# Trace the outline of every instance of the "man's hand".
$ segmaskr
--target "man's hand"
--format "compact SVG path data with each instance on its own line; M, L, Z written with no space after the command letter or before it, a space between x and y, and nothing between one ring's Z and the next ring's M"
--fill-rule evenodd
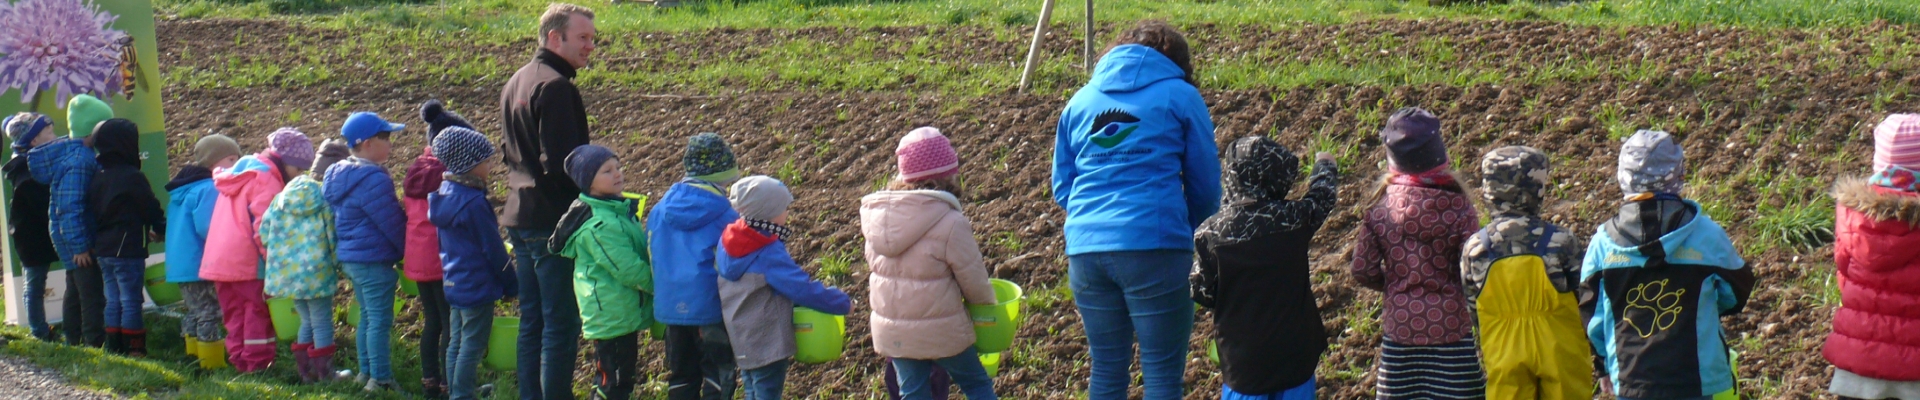
M75 267L82 268L91 268L95 267L95 260L91 257L90 252L84 252L75 256L72 261Z

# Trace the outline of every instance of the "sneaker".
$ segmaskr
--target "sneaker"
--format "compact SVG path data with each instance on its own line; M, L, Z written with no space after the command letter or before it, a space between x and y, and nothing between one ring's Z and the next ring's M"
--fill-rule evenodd
M363 391L370 392L395 391L400 391L400 389L395 381L382 381L371 379L369 377Z
M484 384L476 388L475 394L476 398L491 398L496 386L492 384Z

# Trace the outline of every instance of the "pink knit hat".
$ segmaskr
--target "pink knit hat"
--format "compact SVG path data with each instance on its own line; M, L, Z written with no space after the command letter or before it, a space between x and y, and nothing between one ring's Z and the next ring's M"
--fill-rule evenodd
M1874 147L1873 166L1875 171L1881 171L1890 165L1896 165L1904 168L1920 170L1920 114L1891 114L1874 129Z
M905 181L914 182L950 177L957 174L959 164L957 152L952 146L948 138L941 134L938 129L931 127L922 127L909 132L901 141L896 151L898 167L901 178Z

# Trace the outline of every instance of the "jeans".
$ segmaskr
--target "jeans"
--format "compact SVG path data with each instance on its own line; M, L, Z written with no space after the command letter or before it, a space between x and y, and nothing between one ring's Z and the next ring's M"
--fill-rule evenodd
M181 331L197 340L204 342L221 342L226 336L223 324L222 312L215 288L215 283L208 281L196 281L178 283L187 310L181 318Z
M52 339L51 329L47 321L45 308L46 290L46 280L50 265L27 265L23 267L26 280L23 295L23 303L26 308L26 317L32 336L41 340L48 340Z
M943 368L936 364L932 369L929 384L932 397L936 399L945 399L949 397L949 389L951 385L951 379ZM897 372L890 357L883 360L885 372L884 380L889 400L901 400L901 393L897 377Z
M355 346L361 373L375 381L390 382L394 380L391 364L391 331L394 319L393 307L398 275L392 263L365 264L361 263L342 263L353 284L356 300L363 311L359 327L356 331Z
M666 348L666 359L670 374L668 392L668 400L731 400L736 387L734 377L736 366L731 344L724 324L712 324L703 326L669 325L667 329Z
M66 276L66 288L63 299L63 319L62 326L68 344L101 347L105 341L105 308L104 283L101 266L82 268L74 267L68 264Z
M552 254L547 247L553 230L508 229L508 239L513 246L519 291L521 321L516 358L520 399L572 400L572 373L576 365L581 322L573 289L573 260Z
M446 353L446 363L449 395L452 400L465 400L474 399L477 385L477 368L483 359L488 346L494 318L494 305L490 303L471 308L451 308L449 330L452 334Z
M932 400L928 383L932 368L936 365L945 369L969 400L997 400L992 379L983 366L975 349L969 347L960 354L936 360L918 360L902 358L891 359L898 374L902 400Z
M1185 250L1094 252L1069 257L1069 277L1075 303L1082 318L1089 344L1091 362L1089 400L1127 399L1134 345L1137 336L1146 399L1183 399L1183 381L1190 336L1194 319L1194 304L1189 296L1188 274L1192 265L1192 252Z
M145 260L136 258L103 257L98 259L103 275L106 302L104 311L105 323L108 332L134 333L144 330L144 325L140 315L145 301L143 287Z
M598 373L594 378L595 388L597 394L596 399L609 400L629 400L636 384L639 331L608 339L593 341L595 361Z
M790 360L781 360L761 367L741 371L742 387L745 400L779 400L783 398L783 391Z
M442 280L417 282L421 304L421 316L424 326L418 337L418 341L423 381L429 381L445 384L447 379L443 362L446 358L445 352L450 339L450 330L446 329L449 319L449 306L446 299Z
M311 344L313 348L326 348L334 345L333 306L331 297L323 297L312 299L294 299L294 308L300 321L300 325L295 343L306 343Z

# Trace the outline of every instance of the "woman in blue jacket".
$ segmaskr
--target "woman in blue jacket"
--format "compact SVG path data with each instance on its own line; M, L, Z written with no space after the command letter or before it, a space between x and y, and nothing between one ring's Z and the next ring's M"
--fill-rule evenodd
M1127 398L1132 349L1137 335L1146 399L1181 398L1186 354L1194 316L1186 278L1192 263L1193 230L1217 210L1221 194L1219 154L1208 109L1194 84L1190 50L1182 34L1164 23L1151 20L1124 32L1101 59L1090 82L1072 96L1057 125L1052 184L1055 201L1067 211L1065 230L1071 288L1088 336L1092 361L1089 397L1095 400Z

